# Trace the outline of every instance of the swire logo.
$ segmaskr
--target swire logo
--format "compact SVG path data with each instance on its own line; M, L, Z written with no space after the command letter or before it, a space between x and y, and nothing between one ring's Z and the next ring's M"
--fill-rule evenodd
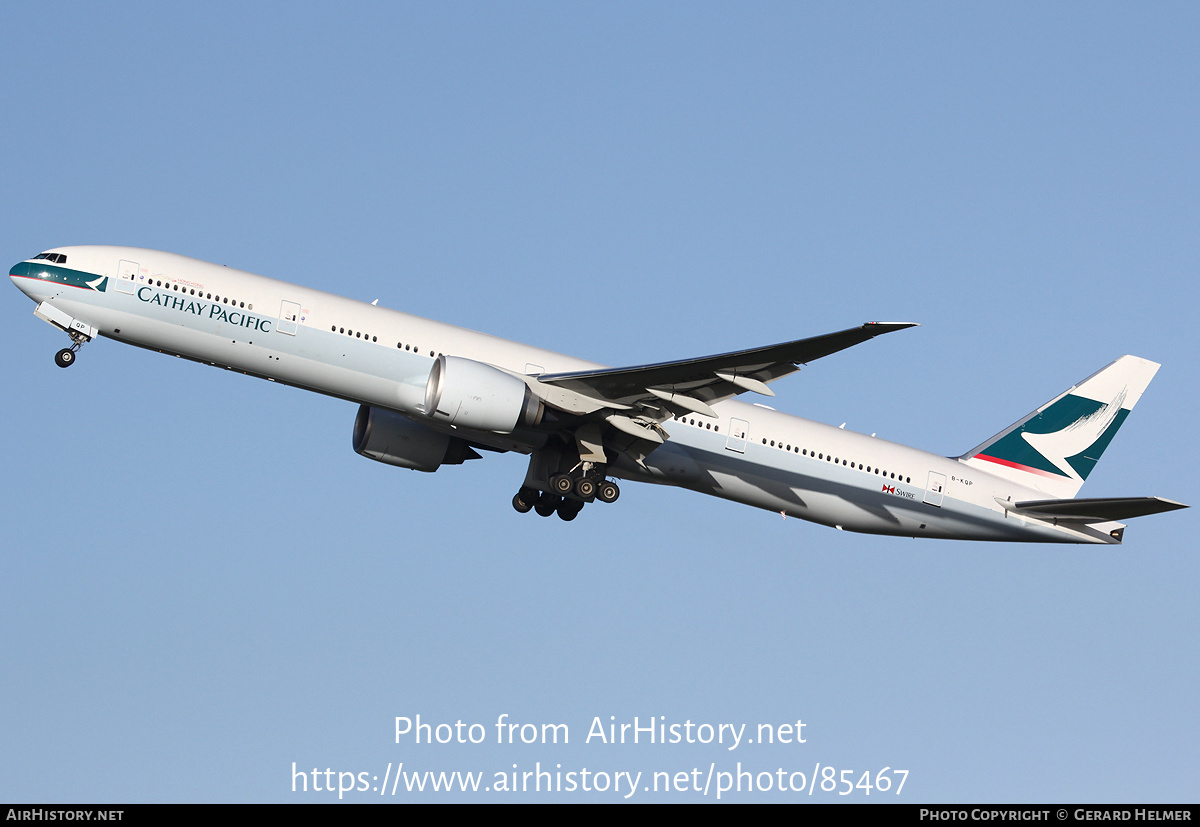
M893 485L888 485L884 484L882 488L882 492L906 499L915 500L917 495L899 488Z

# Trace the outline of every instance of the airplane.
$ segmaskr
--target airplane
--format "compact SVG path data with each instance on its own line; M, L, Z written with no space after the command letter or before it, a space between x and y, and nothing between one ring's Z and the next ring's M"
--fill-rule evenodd
M34 315L67 333L72 343L54 357L60 368L72 365L81 346L99 336L357 403L351 447L362 456L393 466L427 472L481 458L479 451L517 452L530 456L525 480L511 502L517 511L572 521L589 502L613 503L621 494L615 478L676 486L852 532L910 537L999 541L1120 544L1126 519L1188 507L1161 497L1075 498L1080 488L1160 365L1126 354L961 456L947 458L737 400L744 392L773 397L769 384L818 359L915 324L874 321L829 334L700 358L612 368L428 319L167 252L116 246L55 247L11 267L10 278L36 305Z

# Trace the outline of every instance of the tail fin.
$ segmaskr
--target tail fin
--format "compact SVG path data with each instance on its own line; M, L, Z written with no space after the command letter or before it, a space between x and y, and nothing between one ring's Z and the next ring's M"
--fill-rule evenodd
M1157 363L1126 354L959 458L966 465L1042 491L1055 498L1073 498L1159 368Z

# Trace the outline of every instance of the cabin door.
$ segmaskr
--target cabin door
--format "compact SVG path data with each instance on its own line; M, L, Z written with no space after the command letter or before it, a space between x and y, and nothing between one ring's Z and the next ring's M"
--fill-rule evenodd
M748 422L738 419L730 418L729 433L727 440L726 449L738 453L744 453L748 431Z
M946 481L945 475L940 473L931 471L929 474L927 487L924 498L924 502L933 506L941 507Z
M135 292L135 283L139 267L136 262L122 260L119 262L118 277L116 283L117 290L122 293L131 294Z
M277 328L278 332L294 336L296 333L300 310L300 305L296 303L287 301L283 301L281 307Z

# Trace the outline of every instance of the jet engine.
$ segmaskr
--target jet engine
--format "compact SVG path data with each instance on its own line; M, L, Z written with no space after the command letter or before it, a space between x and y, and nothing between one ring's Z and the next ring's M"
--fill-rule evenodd
M442 355L436 359L428 378L425 397L425 413L432 418L461 427L491 432L510 433L519 426L535 426L541 421L544 410L543 404L518 377L483 363L458 357Z
M465 460L481 458L464 440L440 433L389 410L361 405L356 418L353 434L353 448L355 452L370 459L394 466L428 472L436 471L443 464L462 464Z

